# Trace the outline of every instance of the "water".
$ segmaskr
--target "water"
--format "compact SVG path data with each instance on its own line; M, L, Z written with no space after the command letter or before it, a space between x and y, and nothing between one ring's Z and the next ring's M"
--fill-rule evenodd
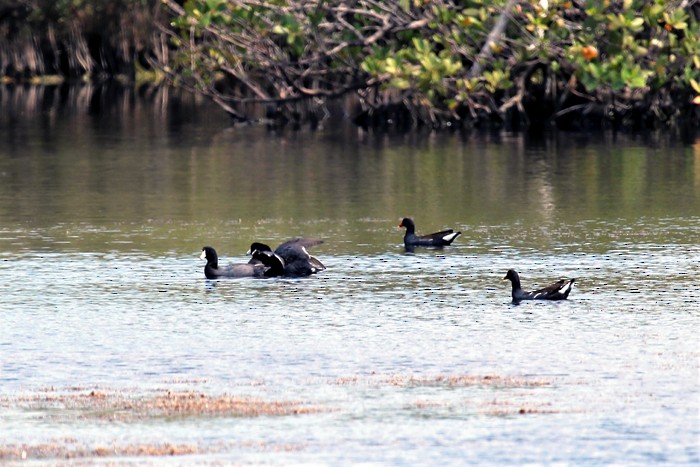
M600 135L571 136L535 141L516 135L375 135L344 126L294 133L228 127L215 108L170 95L165 111L148 100L126 98L97 114L60 106L28 112L0 128L0 459L53 461L210 463L563 464L697 464L700 460L699 302L700 233L700 142L687 146ZM225 261L242 262L252 240L275 244L300 234L326 239L314 252L329 269L309 279L207 281L198 254L203 245L215 246ZM230 412L159 412L154 401L170 392L214 399L226 395L305 408L296 414L242 415ZM505 270L517 268L527 289L565 276L578 278L568 302L511 304ZM419 233L453 226L463 232L451 248L403 253L398 222L405 215L415 216Z

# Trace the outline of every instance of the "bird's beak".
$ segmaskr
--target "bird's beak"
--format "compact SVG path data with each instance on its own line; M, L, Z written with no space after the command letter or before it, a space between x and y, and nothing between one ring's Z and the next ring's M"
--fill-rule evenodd
M203 249L200 256L200 259L205 260L206 260L206 253Z
M250 248L246 253L246 255L252 255L253 253L253 252Z
M507 280L508 279L507 274L506 276L501 279L503 280Z

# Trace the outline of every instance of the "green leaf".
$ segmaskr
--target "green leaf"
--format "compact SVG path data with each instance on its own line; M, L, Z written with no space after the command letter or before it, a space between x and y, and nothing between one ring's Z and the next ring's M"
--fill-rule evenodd
M396 87L403 90L408 89L411 87L411 83L406 79L402 78L394 78L391 80L391 84Z
M431 52L430 45L427 40L420 38L415 37L411 39L414 47L419 53L424 54Z
M699 95L700 93L700 83L694 79L691 78L690 81L691 86Z
M385 68L386 72L391 73L389 74L395 75L399 74L400 70L400 63L397 59L393 57L389 57L388 59L387 57L385 64Z
M630 27L633 31L638 32L642 30L643 28L644 23L644 19L640 17L638 17L633 19L630 23Z

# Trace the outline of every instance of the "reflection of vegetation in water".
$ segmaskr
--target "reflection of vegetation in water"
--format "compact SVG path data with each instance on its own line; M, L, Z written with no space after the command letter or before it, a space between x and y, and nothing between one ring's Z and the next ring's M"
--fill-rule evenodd
M145 87L136 92L120 86L105 87L87 83L77 86L39 87L0 87L0 149L9 157L0 158L0 199L9 200L0 207L0 215L9 223L15 220L59 240L100 245L117 239L141 244L198 238L204 225L242 234L240 248L223 249L228 255L246 251L251 241L247 237L281 232L290 236L319 234L315 222L337 225L351 224L348 232L338 226L337 236L358 235L354 242L366 243L355 230L357 219L376 219L382 231L375 235L401 238L395 228L400 217L412 214L423 227L462 226L462 244L468 244L473 227L521 221L522 225L508 236L534 235L532 225L541 226L553 233L564 222L580 236L580 220L634 218L638 216L687 216L698 210L698 160L693 149L651 139L661 150L645 147L647 141L601 133L577 136L562 134L536 140L523 136L503 136L413 133L396 135L358 131L350 125L316 132L269 132L260 126L233 130L219 120L212 104L201 105L202 98L166 87Z

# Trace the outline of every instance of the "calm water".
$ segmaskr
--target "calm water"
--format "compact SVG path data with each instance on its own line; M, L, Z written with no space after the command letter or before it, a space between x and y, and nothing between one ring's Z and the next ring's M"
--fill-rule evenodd
M700 140L688 146L601 135L562 135L537 142L517 135L376 135L345 126L311 131L272 133L262 128L230 128L216 109L178 96L109 96L110 106L88 91L88 106L78 96L22 107L18 98L0 95L0 102L16 111L0 118L0 460L17 460L16 451L51 462L101 449L123 452L130 446L171 444L194 446L196 453L162 462L461 464L698 464L700 460ZM120 421L48 400L58 395L81 396L95 390L139 400L169 391L250 397L266 401L294 401L319 410L306 414L275 416L137 416ZM203 245L213 245L225 261L246 262L245 252L253 239L275 244L300 234L326 240L313 250L329 269L309 279L207 281L198 255ZM503 275L511 267L518 269L527 288L563 277L577 277L577 285L567 302L512 305ZM402 252L399 218L413 215L420 233L453 226L463 232L451 249ZM154 462L139 452L106 458L118 462ZM41 455L41 446L57 446Z

